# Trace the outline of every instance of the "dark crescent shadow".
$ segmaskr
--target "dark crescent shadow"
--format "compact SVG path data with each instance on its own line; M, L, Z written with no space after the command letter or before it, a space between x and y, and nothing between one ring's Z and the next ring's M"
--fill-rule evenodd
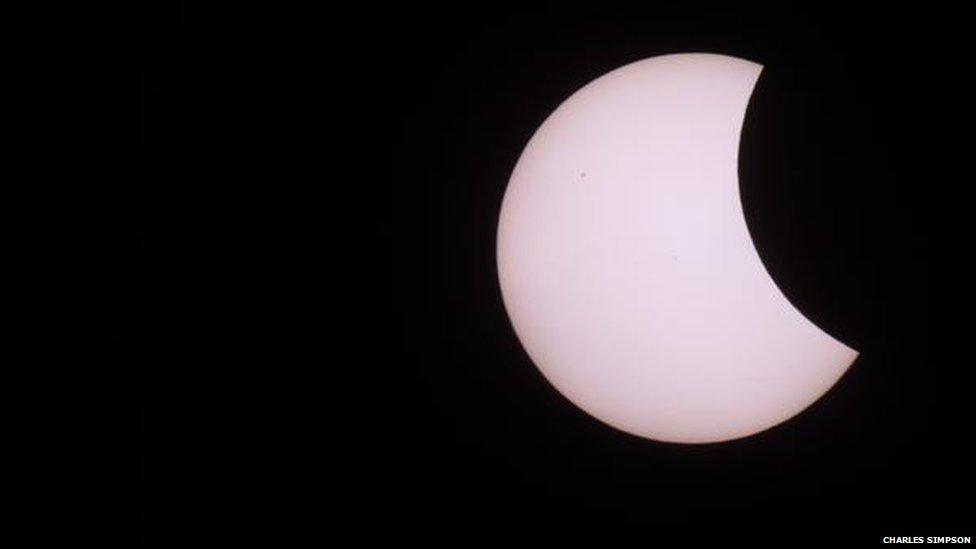
M773 280L794 306L821 329L861 353L870 340L874 313L870 256L863 219L871 206L870 191L877 176L870 173L871 157L859 143L866 138L864 122L851 91L818 70L782 64L764 67L750 99L743 124L739 152L739 189L746 222L758 254Z

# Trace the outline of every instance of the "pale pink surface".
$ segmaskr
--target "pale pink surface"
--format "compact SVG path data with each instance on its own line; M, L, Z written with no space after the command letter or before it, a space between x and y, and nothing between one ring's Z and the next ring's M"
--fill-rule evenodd
M499 277L505 305L520 341L544 376L568 399L603 422L636 435L663 441L702 443L738 438L759 432L794 416L823 395L855 360L858 353L817 328L788 302L764 269L747 229L738 191L737 156L740 131L748 100L762 67L744 60L709 53L659 56L625 66L590 83L565 101L541 126L526 147L511 176L500 214L497 245Z

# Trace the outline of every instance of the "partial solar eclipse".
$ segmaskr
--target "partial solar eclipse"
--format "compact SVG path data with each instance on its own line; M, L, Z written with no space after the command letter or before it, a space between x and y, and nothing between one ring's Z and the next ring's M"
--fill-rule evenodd
M818 328L791 305L767 273L749 235L739 195L737 158L740 134L748 101L763 67L750 61L715 54L680 54L649 58L610 72L577 91L548 117L527 144L511 175L501 209L497 238L498 271L504 303L519 340L536 366L558 391L590 415L620 430L654 440L687 443L717 442L753 435L793 417L822 396L854 362L858 353Z

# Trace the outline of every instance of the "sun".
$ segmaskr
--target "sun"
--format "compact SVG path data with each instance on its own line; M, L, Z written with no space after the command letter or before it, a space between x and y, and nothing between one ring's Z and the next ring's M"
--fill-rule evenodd
M818 328L786 299L764 268L751 240L739 198L737 160L739 136L749 99L763 67L747 60L712 54L679 54L651 58L617 69L588 84L560 105L532 136L513 170L500 211L497 239L498 274L505 306L519 340L541 373L570 401L601 421L635 435L670 442L701 443L723 441L757 433L793 417L822 396L854 362L858 353Z

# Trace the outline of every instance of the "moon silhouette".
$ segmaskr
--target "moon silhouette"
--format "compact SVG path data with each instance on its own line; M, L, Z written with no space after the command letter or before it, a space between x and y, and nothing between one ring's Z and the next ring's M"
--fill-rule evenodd
M750 61L716 54L674 54L645 59L610 72L577 91L546 119L526 146L513 171L502 203L497 234L497 267L505 307L520 342L546 379L572 403L606 424L635 435L661 441L688 443L718 442L753 435L795 416L823 395L853 363L859 353L818 328L793 307L767 273L749 235L739 194L737 164L740 133L748 101L763 67Z

